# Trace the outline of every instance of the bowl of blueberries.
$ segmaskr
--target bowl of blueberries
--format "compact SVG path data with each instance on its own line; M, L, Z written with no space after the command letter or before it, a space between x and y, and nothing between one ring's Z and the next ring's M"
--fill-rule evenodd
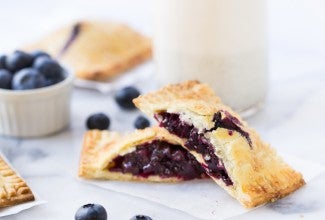
M26 52L18 50L6 55L0 55L0 135L19 137L38 137L47 135L58 132L68 126L70 121L70 101L73 79L73 74L48 54L42 51Z

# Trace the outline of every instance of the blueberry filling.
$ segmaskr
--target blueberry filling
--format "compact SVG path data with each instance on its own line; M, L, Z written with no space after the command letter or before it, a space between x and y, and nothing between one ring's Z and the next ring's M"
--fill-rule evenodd
M161 127L165 128L170 132L182 138L186 138L187 140L185 144L186 148L191 151L195 151L201 154L205 162L203 165L206 171L209 175L214 177L218 179L222 179L227 186L234 184L228 175L223 163L214 153L214 148L204 136L204 133L210 132L220 127L230 127L230 125L234 127L235 122L234 119L221 120L221 114L217 114L214 118L215 126L213 129L208 130L203 133L199 133L198 129L191 125L181 120L179 114L163 112L162 113L156 114L155 117L159 122ZM235 123L241 123L239 121Z
M73 27L70 34L68 39L67 40L59 53L59 56L61 56L65 53L75 40L79 34L81 29L81 23L76 23Z
M214 127L210 129L205 131L205 132L209 132L215 130L220 127L220 128L224 128L229 130L229 135L230 135L234 134L231 132L236 131L246 138L250 146L252 146L252 143L248 133L244 131L239 127L241 124L241 123L238 119L233 116L228 113L230 112L223 112L225 113L225 117L223 119L221 112L218 112L214 114L213 121L215 123Z
M131 173L131 174L143 177L148 177L152 175L158 175L163 178L174 177L180 178L186 180L188 180L205 177L205 171L192 155L188 151L177 145L173 145L167 142L163 141L156 140L151 142L145 143L137 146L135 151L126 154L122 156L119 156L113 160L113 166L108 169L114 172Z

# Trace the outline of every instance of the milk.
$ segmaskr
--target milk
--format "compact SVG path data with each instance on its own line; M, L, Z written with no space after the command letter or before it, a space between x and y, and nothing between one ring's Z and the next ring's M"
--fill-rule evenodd
M265 13L266 0L155 0L155 16L154 57L157 67L157 77L160 84L165 84L192 79L196 79L209 84L222 99L227 104L239 111L243 111L251 109L262 103L266 94L267 86L266 26Z

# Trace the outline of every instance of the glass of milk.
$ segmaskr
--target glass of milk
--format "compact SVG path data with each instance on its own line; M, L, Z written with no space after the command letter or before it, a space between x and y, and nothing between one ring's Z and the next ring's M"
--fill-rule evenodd
M234 109L246 115L255 111L262 104L266 94L268 81L266 27L266 0L155 0L154 58L157 66L157 74L158 82L162 85L186 80L195 79L209 84L223 101Z

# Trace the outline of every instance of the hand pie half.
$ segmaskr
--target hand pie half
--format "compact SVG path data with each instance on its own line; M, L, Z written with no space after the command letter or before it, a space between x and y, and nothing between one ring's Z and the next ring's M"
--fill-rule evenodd
M42 50L46 51L58 59L72 69L76 74L78 78L89 80L97 80L102 81L107 80L147 60L151 57L151 43L150 39L142 35L129 27L125 25L111 22L87 21L82 21L61 28L26 48L29 50Z
M29 201L33 201L34 197L32 192L23 179L15 173L9 165L0 157L0 208L16 205L22 203Z
M216 183L222 187L238 200L246 207L254 207L267 202L272 201L285 196L299 188L305 183L302 175L294 170L282 160L270 146L262 141L258 134L251 128L235 113L228 107L221 103L220 99L214 94L213 90L206 85L195 81L188 81L184 83L166 86L159 91L140 96L133 101L141 110L152 116L166 129L171 133L183 139L184 145L204 167L208 175L214 179Z
M170 134L164 129L158 128L149 128L142 130L138 130L131 134L122 136L114 132L94 130L89 131L85 134L81 156L79 170L79 176L84 178L103 179L131 181L171 182L175 182L200 178L206 178L205 171L192 155L186 149L182 148L179 144L181 140L177 137Z

